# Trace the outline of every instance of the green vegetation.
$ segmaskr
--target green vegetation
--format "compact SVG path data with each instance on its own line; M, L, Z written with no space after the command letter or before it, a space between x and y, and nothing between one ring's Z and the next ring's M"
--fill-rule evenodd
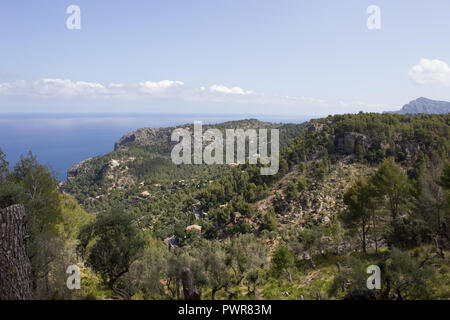
M80 227L91 220L90 216L81 208L72 196L59 193L57 189L58 182L52 172L45 166L38 163L36 157L30 152L27 157L22 157L12 171L9 171L4 155L0 149L0 168L2 168L2 180L0 184L0 207L6 207L16 203L24 203L27 216L27 232L29 236L27 243L27 250L31 265L31 281L34 298L41 299L70 298L71 294L66 287L66 269L68 265L78 262L75 255L75 239Z
M105 283L112 290L121 296L125 299L131 299L130 294L116 286L120 277L129 271L131 265L139 256L144 247L144 243L139 230L134 224L132 218L123 212L115 210L108 214L103 213L98 215L95 220L90 224L86 225L80 230L79 237L80 242L77 249L86 260L86 264L99 274ZM95 238L96 241L88 248L88 247Z
M0 203L4 206L19 202L25 203L31 218L32 243L38 248L55 245L44 257L31 257L37 280L46 277L56 285L49 287L45 297L60 296L79 299L120 297L138 299L182 299L182 271L189 267L195 284L203 299L449 299L449 213L450 165L448 161L450 115L414 115L361 113L330 116L300 125L276 125L249 120L217 125L219 129L241 125L281 129L280 171L275 176L260 176L259 165L173 165L169 159L170 146L164 139L148 140L137 135L133 141L123 138L115 152L88 161L78 167L62 189L71 195L58 193L53 176L31 156L21 160L10 173L4 155L0 154ZM65 251L64 257L84 264L81 292L71 294L58 287L51 265L60 263L58 253ZM368 290L366 268L372 264L380 266L382 274L382 289L373 291ZM83 255L79 262L73 254L75 243ZM40 181L39 197L32 197L36 180ZM82 210L72 196L82 205Z

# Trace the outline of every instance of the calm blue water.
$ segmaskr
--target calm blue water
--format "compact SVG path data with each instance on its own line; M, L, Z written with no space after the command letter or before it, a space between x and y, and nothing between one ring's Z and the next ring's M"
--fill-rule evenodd
M19 160L21 155L26 155L30 150L36 155L39 162L50 166L61 180L65 180L68 168L85 159L113 151L114 143L126 133L144 127L150 127L159 128L201 121L205 123L215 123L227 121L254 118L266 121L297 123L307 121L310 117L298 117L239 115L166 115L161 114L149 115L83 115L79 114L67 115L57 115L53 114L37 115L0 115L0 147L6 155L8 160L12 166Z

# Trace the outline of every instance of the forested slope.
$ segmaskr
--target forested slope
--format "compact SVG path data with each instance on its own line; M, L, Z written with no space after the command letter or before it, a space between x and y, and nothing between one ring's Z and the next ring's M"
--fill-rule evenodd
M270 298L303 297L314 298L318 291L321 296L332 297L350 296L362 290L365 297L376 295L360 288L364 263L377 263L391 269L392 274L414 270L410 277L419 277L418 283L422 285L444 271L444 285L424 291L416 288L419 284L411 284L413 293L395 292L393 283L385 284L390 288L376 294L381 298L416 298L425 295L435 296L443 287L448 295L448 285L446 252L448 248L448 205L442 183L443 171L448 157L449 141L449 115L424 115L412 116L361 113L354 115L340 115L314 120L300 126L292 126L284 139L279 173L274 176L260 176L258 166L242 165L238 167L182 165L168 170L172 175L180 169L180 175L172 178L166 176L167 187L157 178L145 181L143 186L151 195L147 198L133 198L143 187L115 188L100 201L87 204L86 209L94 211L105 211L125 205L125 212L138 220L141 227L149 232L156 243L165 239L167 245L176 247L171 258L161 258L169 269L160 271L162 279L178 281L178 275L168 272L172 268L189 265L194 272L198 284L213 295L220 294L235 297L258 295ZM163 172L157 163L147 162L134 175L144 172ZM172 281L159 288L158 294L170 295ZM234 261L231 251L247 257L244 262ZM202 271L200 267L205 264L217 264L214 270ZM251 288L258 283L264 284L262 291L257 293ZM287 291L273 289L276 282ZM245 291L241 286L244 282L249 286ZM405 263L410 266L397 266L396 263ZM244 242L249 244L249 248L244 248ZM404 284L395 284L402 288Z
M450 115L411 115L361 113L331 116L299 125L280 125L247 120L210 126L220 128L279 128L282 146L279 172L272 176L260 176L259 165L174 165L170 160L171 143L167 140L169 129L141 130L125 135L116 145L116 150L109 154L91 159L71 169L70 179L56 193L57 183L46 167L39 165L32 155L21 160L11 173L3 163L0 196L2 207L22 202L31 214L32 252L49 252L31 257L34 296L80 298L182 299L183 275L192 274L196 293L204 299L326 299L401 299L450 299L449 266L449 210L450 168L448 160ZM82 289L70 293L63 289L61 267L74 259L82 268ZM382 274L381 290L371 290L366 287L366 267L374 264L380 267ZM39 198L31 197L33 188L41 189Z

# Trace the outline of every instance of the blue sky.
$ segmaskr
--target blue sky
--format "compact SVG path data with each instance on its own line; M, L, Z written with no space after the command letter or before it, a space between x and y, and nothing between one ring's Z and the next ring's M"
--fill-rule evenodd
M415 0L327 0L311 1L287 0L164 0L104 1L98 0L42 1L2 0L0 6L0 112L75 112L216 113L322 115L347 112L392 110L420 96L450 101L450 0L421 1ZM81 8L81 30L70 30L66 27L67 7L73 4ZM366 25L368 5L378 5L381 10L381 30L369 30Z

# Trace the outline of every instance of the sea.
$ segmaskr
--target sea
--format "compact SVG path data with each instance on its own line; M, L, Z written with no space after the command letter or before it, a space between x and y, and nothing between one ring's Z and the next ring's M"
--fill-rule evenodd
M251 119L249 118L279 123L301 123L312 118L307 116L247 115L191 114L0 114L0 148L6 155L7 160L12 169L21 156L26 156L30 151L36 156L39 163L47 165L61 181L65 181L67 177L67 170L79 162L88 158L109 153L114 150L114 143L127 133L143 127L160 128L186 124L191 124L195 121L201 121L205 124L211 124L234 120Z

